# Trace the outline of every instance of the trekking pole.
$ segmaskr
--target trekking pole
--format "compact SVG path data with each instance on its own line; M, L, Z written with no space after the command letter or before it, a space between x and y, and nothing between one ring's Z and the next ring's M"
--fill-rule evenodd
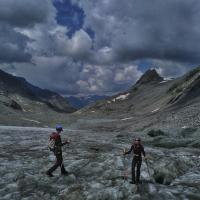
M125 147L123 150L124 162L124 171L123 176L124 182L127 181L128 177L128 170L126 166L126 156L125 158L126 154L125 156L126 151Z
M150 172L148 163L146 159L145 160L145 164L146 162L147 170L151 181L151 178L154 183L154 180L151 175Z
M149 177L151 177L150 174L149 168L147 160L145 160L146 166L147 166L147 170L149 175Z

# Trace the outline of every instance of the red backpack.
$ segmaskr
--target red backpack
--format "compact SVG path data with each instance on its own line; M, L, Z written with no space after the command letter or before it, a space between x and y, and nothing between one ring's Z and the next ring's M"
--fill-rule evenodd
M55 141L60 137L59 133L55 132L53 132L50 136L48 144L48 147L50 151L54 151L55 149Z

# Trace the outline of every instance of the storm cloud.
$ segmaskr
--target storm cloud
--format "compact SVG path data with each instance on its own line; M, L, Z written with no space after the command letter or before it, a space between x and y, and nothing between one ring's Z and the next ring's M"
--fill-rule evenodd
M26 47L27 43L29 40L29 38L19 33L12 29L8 26L4 25L5 26L0 26L0 51L1 49L0 58L0 63L3 62L11 63L14 62L29 62L31 59L31 54L26 51Z
M144 0L131 0L125 3L124 1L116 0L111 0L107 1L79 1L79 5L85 10L86 16L84 27L92 27L96 37L94 41L96 49L104 48L106 46L110 47L112 52L111 61L125 62L140 59L154 59L171 60L181 62L192 62L196 63L200 61L200 47L198 43L200 40L200 24L199 20L200 16L200 2L196 0L186 1L188 0L169 0L165 1L155 0L150 1Z
M28 0L2 0L0 3L0 58L1 68L16 75L23 76L32 83L41 87L54 90L64 95L77 94L110 94L122 91L131 86L141 75L145 70L151 67L156 68L164 77L173 77L182 75L192 67L200 63L200 48L199 44L200 40L200 1L196 0L168 0L164 1L158 0L131 0L127 1L115 0L103 0L99 1L93 0ZM71 16L74 20L57 20L60 19L66 19L64 15ZM68 6L73 10L63 9L61 13L62 6ZM55 2L59 2L59 8L55 6ZM146 61L151 64L143 66ZM63 10L67 10L66 14Z
M28 44L31 42L31 38L19 31L27 28L31 28L38 24L47 22L52 14L53 7L48 0L41 1L37 0L32 1L22 0L14 1L16 0L2 0L0 3L0 50L1 48L0 55L0 63L31 62L32 57L32 53L29 48Z
M1 0L0 5L0 23L8 24L12 26L19 27L33 26L37 23L41 23L46 21L51 13L51 5L50 1L46 0L29 0L31 1L23 0Z

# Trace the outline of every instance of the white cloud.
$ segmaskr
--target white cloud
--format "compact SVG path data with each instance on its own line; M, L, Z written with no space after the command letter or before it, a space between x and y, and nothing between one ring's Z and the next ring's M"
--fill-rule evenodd
M77 31L73 36L71 40L68 40L68 51L70 55L78 58L82 58L86 57L87 58L89 56L92 45L92 40L89 36L85 31L81 29L82 30Z
M132 65L128 66L123 68L125 69L121 69L117 70L116 74L115 75L115 81L120 83L121 82L129 82L133 80L137 80L142 74L142 72L138 70L138 66Z
M188 70L189 67L191 70L192 66L188 63L183 63L171 61L162 60L158 60L154 59L153 61L152 59L152 64L153 68L155 68L162 77L169 78L183 76L181 75L185 74Z
M117 67L113 65L86 65L80 73L80 80L77 82L80 88L80 92L95 93L100 93L109 92L107 93L117 92L127 89L127 86L133 84L140 77L142 73L141 72L138 68L137 66L131 66L121 65Z

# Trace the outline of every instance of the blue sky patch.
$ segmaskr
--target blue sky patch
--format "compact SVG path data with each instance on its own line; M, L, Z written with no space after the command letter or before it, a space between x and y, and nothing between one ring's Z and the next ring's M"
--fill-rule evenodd
M138 65L140 70L143 72L144 72L148 69L150 68L148 67L156 67L151 65L153 64L149 61L145 60L141 60Z
M83 10L75 4L72 4L71 0L65 0L59 1L61 0L55 0L54 2L54 6L55 6L57 10L57 14L56 19L58 24L65 26L67 26L69 30L67 34L70 38L71 38L76 31L81 29L83 25L85 15Z

